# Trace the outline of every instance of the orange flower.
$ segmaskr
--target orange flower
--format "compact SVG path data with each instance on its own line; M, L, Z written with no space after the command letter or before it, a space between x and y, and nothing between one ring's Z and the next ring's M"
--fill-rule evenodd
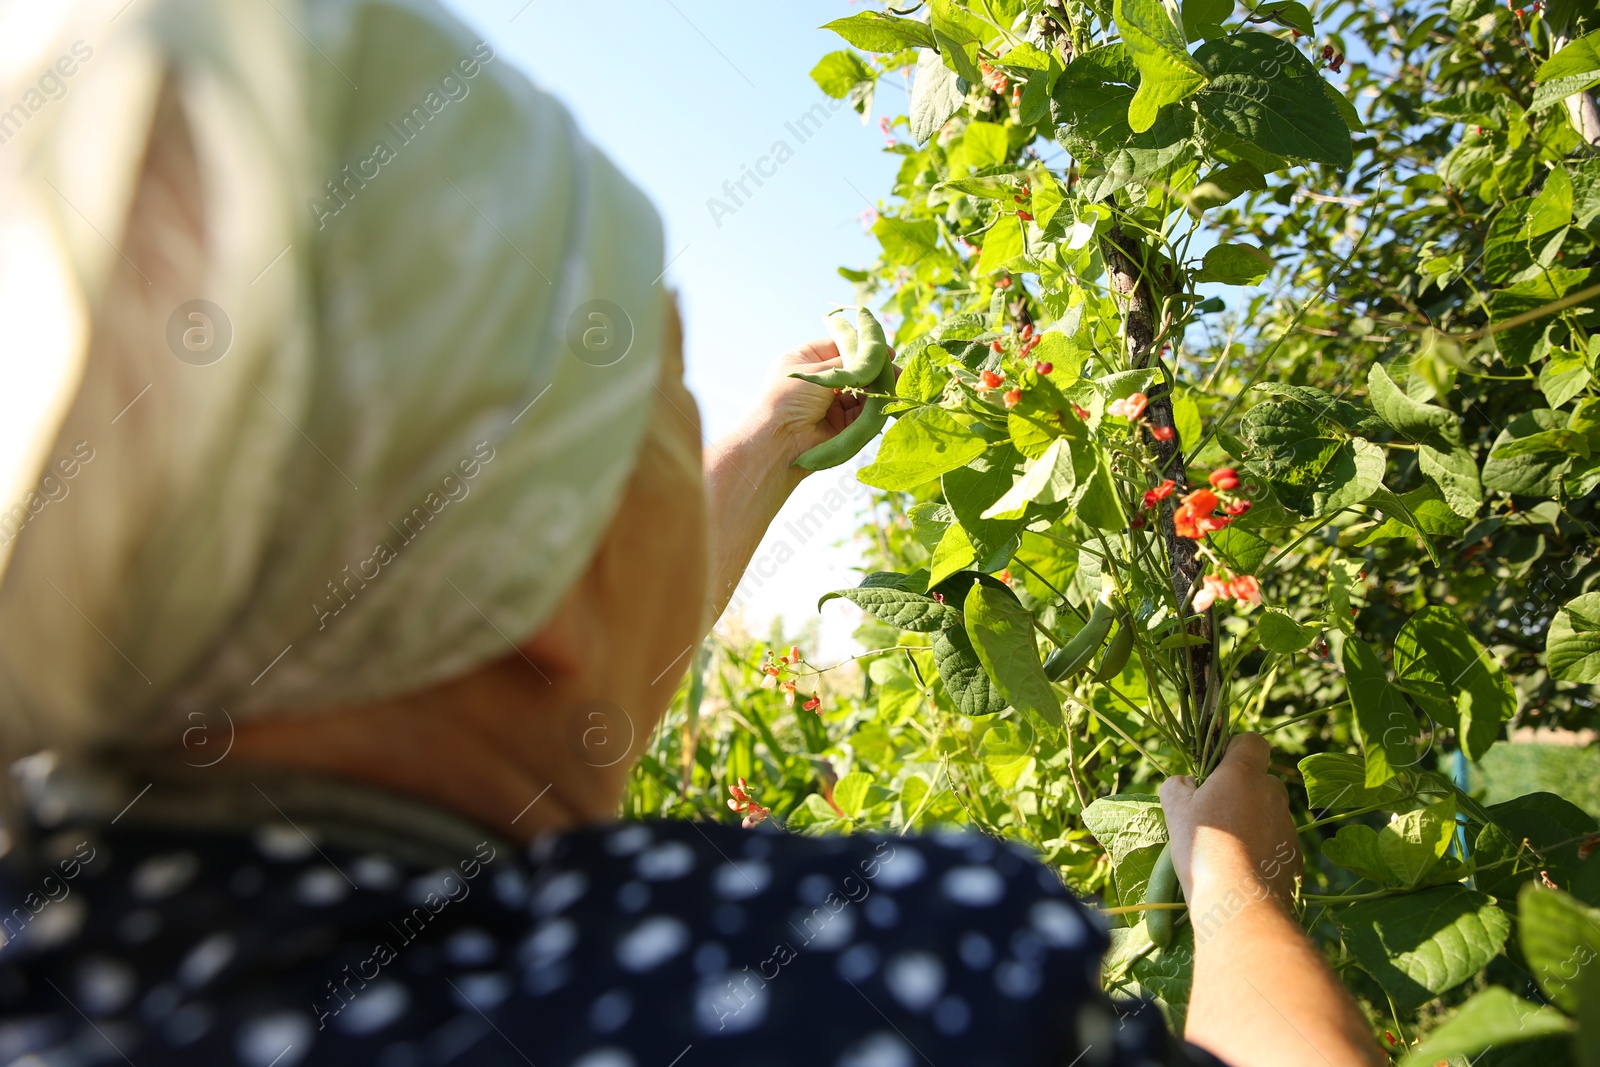
M1233 519L1211 515L1202 515L1195 518L1195 524L1202 534L1221 530L1230 524Z
M1183 499L1183 504L1189 507L1197 515L1208 515L1217 509L1220 500L1214 491L1202 488L1186 495Z
M1082 420L1087 420L1092 413L1088 410L1081 407L1074 403L1072 409L1076 417Z
M820 713L819 710L821 702L819 695L814 695L801 705L804 710Z
M1213 472L1210 476L1209 480L1212 487L1226 491L1235 489L1239 486L1240 482L1236 472L1233 468L1223 468Z
M1022 391L1019 386L1008 391L1003 394L1003 399L1005 406L1008 410L1014 407L1020 402L1022 395Z
M1261 593L1258 580L1254 576L1242 575L1232 580L1228 586L1228 591L1241 607L1258 604L1261 602Z
M1188 504L1184 504L1175 509L1173 517L1175 530L1178 536L1196 540L1201 539L1204 535L1197 524L1195 516Z
M783 693L785 703L790 706L794 705L796 685L794 681L787 680L779 684L779 688Z
M1231 516L1241 516L1248 512L1253 506L1252 502L1248 500L1240 500L1228 504L1224 507L1224 511Z
M1175 490L1175 482L1168 478L1155 488L1146 491L1143 495L1143 507L1148 508L1154 507L1160 501L1172 495Z
M797 646L791 646L787 658L788 662L793 663L799 663L801 660L801 656Z
M980 373L980 389L985 391L997 388L1003 383L1003 376L987 369Z
M1107 410L1109 414L1131 420L1138 419L1145 409L1149 400L1148 395L1141 393L1136 393L1130 396L1113 401L1108 405Z
M1150 431L1152 435L1157 441L1168 442L1174 439L1175 435L1175 428L1167 426L1153 426Z
M1206 574L1202 580L1202 588L1195 592L1192 603L1194 608L1197 612L1204 612L1210 609L1217 600L1228 597L1230 588L1228 581L1216 575Z

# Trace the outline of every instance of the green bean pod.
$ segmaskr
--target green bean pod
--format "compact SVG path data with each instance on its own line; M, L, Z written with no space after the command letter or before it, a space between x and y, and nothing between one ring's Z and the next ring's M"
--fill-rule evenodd
M1092 680L1097 683L1105 683L1117 677L1126 665L1130 657L1134 644L1132 618L1129 613L1124 612L1119 614L1117 621L1118 628L1107 646L1106 651Z
M790 376L827 388L865 388L879 378L888 362L889 349L881 326L868 308L860 307L857 324L854 328L837 313L828 315L825 320L843 360L841 367L817 372L792 372Z
M1044 672L1050 681L1057 682L1074 675L1085 668L1106 639L1116 613L1109 596L1102 595L1093 608L1083 628L1070 640L1047 658L1044 665Z
M875 392L891 394L887 396L875 396L867 398L860 413L849 426L829 440L808 450L794 461L795 466L811 471L827 469L840 465L853 457L883 429L888 417L885 408L892 399L896 381L895 368L892 362L886 361L873 387Z
M1181 892L1171 853L1170 840L1159 854L1148 881L1144 898L1145 904L1168 904L1181 902ZM1178 910L1161 908L1145 911L1145 921L1148 935L1159 948L1168 949L1174 940Z

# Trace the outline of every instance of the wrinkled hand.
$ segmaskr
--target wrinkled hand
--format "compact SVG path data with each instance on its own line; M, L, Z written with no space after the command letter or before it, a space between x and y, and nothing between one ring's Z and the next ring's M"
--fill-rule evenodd
M843 393L787 376L794 371L813 373L838 367L843 363L836 346L831 340L821 339L805 343L779 357L773 364L758 407L771 432L786 438L793 444L790 460L835 436L858 417L864 404L862 396Z
M1221 762L1203 785L1197 787L1192 776L1174 776L1161 784L1160 794L1170 836L1173 862L1188 901L1192 904L1201 896L1236 891L1255 898L1264 889L1285 903L1292 898L1295 880L1302 868L1295 826L1289 811L1287 792L1282 781L1268 774L1270 746L1260 734L1248 733L1234 736Z

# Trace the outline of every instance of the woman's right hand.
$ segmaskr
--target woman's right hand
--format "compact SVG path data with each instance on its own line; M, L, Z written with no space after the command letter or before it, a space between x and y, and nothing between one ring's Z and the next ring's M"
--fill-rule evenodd
M1293 897L1295 879L1303 869L1284 782L1268 773L1270 745L1257 733L1235 735L1213 774L1198 788L1191 776L1175 776L1162 783L1160 794L1171 842L1172 859L1187 900L1192 903L1234 890L1258 897L1262 886L1285 904Z

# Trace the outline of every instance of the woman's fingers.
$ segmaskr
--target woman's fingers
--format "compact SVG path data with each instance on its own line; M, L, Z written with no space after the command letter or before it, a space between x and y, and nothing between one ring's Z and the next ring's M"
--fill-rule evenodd
M1269 766L1271 749L1265 738L1256 733L1242 733L1233 737L1221 761L1221 766L1233 766L1263 774L1267 772Z

